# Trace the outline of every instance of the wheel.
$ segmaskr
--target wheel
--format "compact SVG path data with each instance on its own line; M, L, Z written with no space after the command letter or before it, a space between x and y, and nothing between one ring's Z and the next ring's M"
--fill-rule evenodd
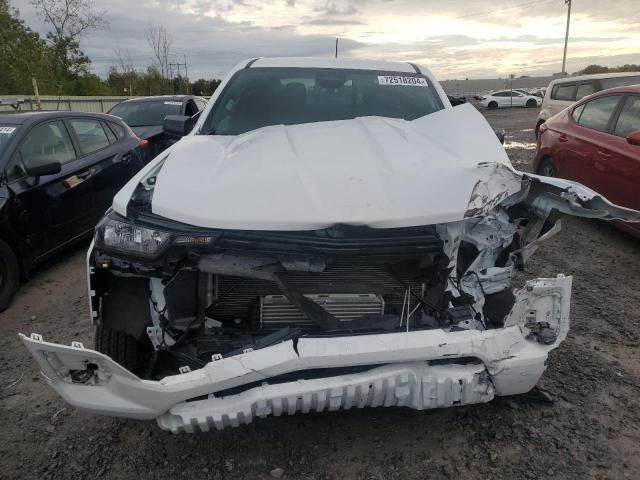
M95 349L100 352L106 355L130 371L135 373L141 371L146 368L153 354L153 347L148 339L145 335L142 340L138 340L132 336L120 331L115 330L103 325L97 325L95 335Z
M529 99L526 103L526 107L528 108L532 108L537 106L537 102L535 100L531 99Z
M536 139L538 138L539 134L540 126L545 122L541 120L541 121L538 122L535 127L535 135Z
M492 102L489 102L488 107L490 109L497 109L498 107L498 103L494 101L490 101Z
M552 162L551 159L547 158L542 161L539 166L537 173L540 175L551 177L557 177L557 173L555 167Z
M0 312L6 310L10 305L19 285L20 273L18 261L11 247L4 241L0 239Z

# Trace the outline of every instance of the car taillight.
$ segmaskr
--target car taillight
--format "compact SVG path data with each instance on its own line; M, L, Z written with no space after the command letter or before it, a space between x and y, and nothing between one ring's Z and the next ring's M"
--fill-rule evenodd
M149 141L145 139L141 139L140 141L139 139L138 147L142 150L146 150L149 146Z
M539 127L539 135L540 135L545 132L548 128L549 127L545 124L547 123L542 123Z

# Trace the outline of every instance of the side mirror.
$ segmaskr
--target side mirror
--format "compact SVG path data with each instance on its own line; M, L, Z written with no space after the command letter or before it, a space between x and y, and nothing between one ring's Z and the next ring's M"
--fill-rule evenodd
M629 144L637 146L640 146L640 129L629 134L626 139Z
M26 172L30 177L38 178L42 176L53 175L59 173L61 170L61 162L53 162L44 164L30 167L28 165L26 168Z
M505 138L505 130L501 128L493 128L494 132L499 140L501 144L504 144Z
M177 115L168 115L164 118L163 125L163 129L166 134L173 136L182 137L188 134L193 128L195 124L195 119L193 117Z

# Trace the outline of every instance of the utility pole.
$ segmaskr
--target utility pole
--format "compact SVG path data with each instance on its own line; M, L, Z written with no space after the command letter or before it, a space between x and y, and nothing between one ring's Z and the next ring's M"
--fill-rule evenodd
M335 58L338 58L338 45L339 39L340 38L336 37L335 44Z
M186 93L189 94L190 93L189 88L190 82L189 84L189 79L187 65L186 54L183 54L184 59L185 77L186 89Z
M180 75L180 67L184 67L185 71L185 75L186 77L187 73L186 54L185 56L184 54L184 63L176 62L178 63L169 63L169 67L171 72L173 73L173 67L176 66L177 68L177 73L178 77L180 77L182 83L184 80ZM174 90L174 94L176 94L175 88L175 84L173 81L174 79L172 74L171 77L171 81L173 85Z
M566 73L565 66L566 68L566 60L568 43L569 33L570 22L571 8L571 4L572 0L565 0L565 4L567 4L568 8L567 15L566 30L564 48L563 58L562 65L562 74L565 75Z
M509 78L510 80L510 108L514 107L513 106L513 80L515 76L514 74L510 74Z
M32 75L32 84L34 92L34 94L36 98L36 102L38 111L42 110L41 109L41 104L38 86L36 77Z

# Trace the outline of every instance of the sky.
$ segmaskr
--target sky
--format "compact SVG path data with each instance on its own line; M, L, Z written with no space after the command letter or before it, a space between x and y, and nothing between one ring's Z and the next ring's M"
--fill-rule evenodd
M115 60L115 48L128 53L135 66L141 69L152 63L151 50L145 39L145 31L150 24L163 25L173 36L173 62L187 62L189 78L222 78L238 61L259 56L334 56L335 37L339 37L339 56L415 62L430 68L438 79L490 78L527 75L546 75L561 71L567 8L564 0L490 0L151 0L93 0L96 10L104 11L107 26L89 32L81 39L81 46L92 60L93 71L103 77ZM592 63L611 66L633 63L640 64L640 11L636 0L573 0L567 66L567 72L574 72ZM9 0L30 27L44 35L48 28L37 15L29 0Z

